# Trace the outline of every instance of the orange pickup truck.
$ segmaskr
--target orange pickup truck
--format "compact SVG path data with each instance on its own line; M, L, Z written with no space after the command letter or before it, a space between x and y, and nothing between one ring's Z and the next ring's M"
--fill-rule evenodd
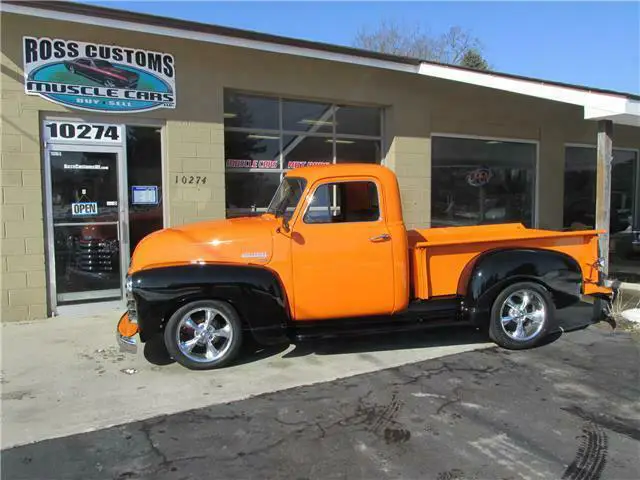
M322 338L425 328L436 325L474 325L485 329L496 344L509 349L530 348L540 343L548 334L581 322L592 323L607 318L616 288L606 286L598 251L598 231L561 232L526 228L520 224L506 224L407 230L403 221L400 191L395 175L383 166L360 163L296 168L285 175L266 212L262 216L202 222L159 230L145 237L135 249L126 281L127 309L118 322L117 337L122 349L134 352L139 344L160 335L171 357L189 369L207 369L227 365L238 356L242 342L250 337L258 344L265 345Z

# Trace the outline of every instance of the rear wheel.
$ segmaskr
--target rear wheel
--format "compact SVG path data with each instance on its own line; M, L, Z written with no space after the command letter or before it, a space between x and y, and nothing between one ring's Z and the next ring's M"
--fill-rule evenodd
M512 349L527 349L535 346L547 335L554 321L555 311L552 300L547 290L540 285L528 282L522 282L511 285L503 290L496 298L492 307L489 331L490 338L503 348Z
M226 366L238 356L242 342L242 325L239 317L233 308L226 302L210 300L203 300L190 303L177 310L171 317L166 326L164 334L165 344L170 355L180 364L190 369L197 370L211 369Z

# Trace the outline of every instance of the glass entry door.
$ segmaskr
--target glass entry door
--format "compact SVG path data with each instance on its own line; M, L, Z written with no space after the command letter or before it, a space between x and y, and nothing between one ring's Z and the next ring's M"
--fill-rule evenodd
M122 172L119 172L121 149L112 147L57 145L50 145L46 152L46 161L49 173L48 180L50 278L52 286L52 299L56 305L92 300L121 299L122 293L123 253L128 251L127 244L123 244L121 222L123 202L121 198Z

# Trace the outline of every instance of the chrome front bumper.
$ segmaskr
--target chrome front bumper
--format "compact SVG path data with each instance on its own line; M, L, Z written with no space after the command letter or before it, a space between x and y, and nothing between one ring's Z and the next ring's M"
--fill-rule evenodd
M138 345L138 340L134 337L129 337L123 336L120 332L116 332L117 343L118 343L121 352L129 353L133 353L133 354L137 353Z

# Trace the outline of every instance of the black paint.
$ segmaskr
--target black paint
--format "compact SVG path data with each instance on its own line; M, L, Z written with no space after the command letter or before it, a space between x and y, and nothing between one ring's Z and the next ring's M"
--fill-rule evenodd
M182 306L193 301L205 299L214 299L226 301L236 309L247 329L251 331L256 341L265 345L274 344L287 341L285 336L287 322L289 318L284 290L279 280L273 272L265 268L236 265L195 265L189 265L158 268L140 271L133 274L133 290L137 305L141 340L145 342L161 331L173 312Z

